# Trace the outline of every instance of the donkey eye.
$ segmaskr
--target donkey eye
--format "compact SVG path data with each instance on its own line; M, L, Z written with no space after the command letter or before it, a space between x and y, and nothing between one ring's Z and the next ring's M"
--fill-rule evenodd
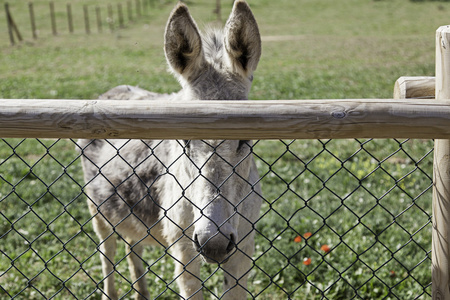
M189 151L190 149L190 142L192 141L188 140L183 140L184 144L184 149L185 151Z
M244 145L249 145L249 142L251 141L247 140L239 140L238 151L241 150Z

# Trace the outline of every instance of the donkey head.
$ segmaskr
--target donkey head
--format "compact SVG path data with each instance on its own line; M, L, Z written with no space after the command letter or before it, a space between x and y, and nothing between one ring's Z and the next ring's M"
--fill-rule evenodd
M253 73L257 66L261 55L261 41L257 23L247 3L242 0L236 0L232 11L223 31L210 31L202 38L196 24L185 5L180 3L173 11L167 24L165 36L165 53L170 68L180 82L183 88L183 97L187 100L243 100L247 99L253 77Z
M180 94L181 100L247 100L254 73L261 55L261 42L257 23L247 3L242 0L236 0L229 18L223 31L211 31L202 37L194 20L190 15L186 6L180 3L173 11L167 24L165 36L165 53L170 68L180 82L183 88ZM210 140L206 141L184 141L185 153L190 158L185 160L183 169L193 181L187 183L186 198L193 203L195 233L192 238L194 246L207 262L213 263L224 262L239 243L239 222L245 214L242 203L253 189L249 181L250 171L253 167L253 159L251 153L251 141ZM241 232L242 240L249 234Z
M194 230L192 238L195 249L202 255L206 262L213 263L225 262L233 252L236 246L244 246L243 240L248 236L250 232L245 232L241 229L249 225L248 213L245 209L245 201L249 201L253 189L250 174L253 164L253 158L251 153L252 141L222 140L194 140L186 142L185 151L189 159L185 163L184 170L190 179L186 183L185 197L192 203Z

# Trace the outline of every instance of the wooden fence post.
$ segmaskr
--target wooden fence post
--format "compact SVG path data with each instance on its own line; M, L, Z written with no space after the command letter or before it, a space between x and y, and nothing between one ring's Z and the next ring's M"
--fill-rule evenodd
M142 17L141 16L141 4L140 0L135 0L136 12L137 19L138 18Z
M149 7L148 2L149 1L145 0L142 2L143 12L143 14L146 15L148 15L149 11L148 10L148 5Z
M11 45L14 45L15 43L15 41L13 33L12 26L10 22L9 4L7 3L4 4L5 8L6 16L8 31L9 36Z
M22 41L22 37L15 23L9 10L9 4L7 3L5 3L5 9L7 22L8 30L9 35L11 44L14 45L15 43L14 34L15 32L19 41Z
M102 24L101 15L101 11L99 6L95 6L97 7L95 9L96 13L97 29L100 34L102 31Z
M121 3L118 3L117 6L118 13L119 25L120 28L124 28L125 27L124 24L124 19L122 5Z
M84 20L85 26L85 30L86 34L90 34L90 27L89 18L88 7L89 6L85 5L83 7Z
M220 0L216 0L216 9L214 11L217 15L217 19L220 23L222 19L221 16L221 2Z
M69 2L66 7L67 7L68 24L69 32L69 33L73 33L74 31L73 25L73 21L71 5Z
M31 2L30 1L28 5L29 7L30 21L32 33L33 39L37 39L37 33L35 21L35 16L34 14L33 3Z
M108 9L108 20L111 33L112 32L114 31L114 24L113 9L111 4L108 4L107 11Z
M433 205L432 220L433 224L432 241L432 298L446 300L450 299L450 291L449 286L450 280L449 250L450 198L450 140L443 140L439 139L435 141L434 157L433 192ZM436 100L450 99L450 26L442 26L436 32Z
M132 11L132 4L130 0L128 0L127 3L127 8L128 20L131 22L133 20Z
M50 14L52 30L53 35L57 35L56 21L55 17L54 2L50 2L49 4L50 10Z

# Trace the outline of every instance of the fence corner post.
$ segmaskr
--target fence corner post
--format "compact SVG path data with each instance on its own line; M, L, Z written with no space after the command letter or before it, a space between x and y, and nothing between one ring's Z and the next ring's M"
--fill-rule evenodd
M432 229L432 299L439 299L446 300L450 299L450 266L449 262L450 258L449 246L450 222L450 140L435 140L433 179ZM442 26L436 30L436 87L435 96L437 100L442 99L450 99L450 26Z

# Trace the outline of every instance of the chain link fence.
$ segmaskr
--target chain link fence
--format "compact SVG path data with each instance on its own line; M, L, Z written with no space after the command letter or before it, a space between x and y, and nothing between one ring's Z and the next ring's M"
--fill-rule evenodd
M355 139L351 140L304 140L254 141L251 147L258 169L263 199L260 216L254 225L256 233L255 251L249 275L247 299L429 299L431 295L431 196L433 160L433 140L389 140ZM0 299L100 299L104 293L104 281L100 260L102 242L98 239L93 229L93 219L88 209L79 148L74 140L20 139L0 139ZM146 283L152 299L175 299L180 294L174 278L174 259L169 247L147 247L139 258L144 262ZM128 299L136 296L136 282L132 281L127 262L133 251L119 242L113 268L119 298ZM205 299L218 299L222 297L223 267L216 264L203 264L201 271L202 289ZM125 239L114 231L112 235L120 240ZM129 165L140 165L140 161Z

